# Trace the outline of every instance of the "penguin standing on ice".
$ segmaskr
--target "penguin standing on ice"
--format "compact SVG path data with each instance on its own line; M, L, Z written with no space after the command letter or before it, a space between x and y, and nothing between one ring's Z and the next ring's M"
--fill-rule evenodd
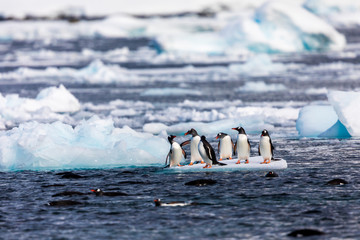
M181 146L184 146L190 143L190 149L191 155L190 164L188 165L193 165L193 163L197 161L201 161L201 163L205 163L204 162L199 152L198 147L200 140L201 140L200 137L197 132L194 128L191 128L190 130L185 133L185 135L191 134L192 136L191 140L188 140L182 143Z
M245 128L239 127L231 129L238 131L237 142L236 140L235 147L236 152L237 150L238 160L236 164L240 164L241 159L242 160L245 160L245 163L248 164L249 162L250 154L250 150L251 148L249 140L244 129Z
M171 147L166 159L165 165L169 167L177 166L181 166L180 163L183 157L186 158L186 153L178 143L174 141L174 138L177 136L171 135L169 137L168 135L168 140L171 145ZM169 165L167 164L168 160L169 158Z
M230 160L232 159L232 155L234 151L234 144L231 138L228 134L220 132L220 133L217 134L216 139L219 139L220 137L220 140L218 144L218 152L220 157L219 161L221 161L224 159L229 158Z
M207 141L205 136L201 136L201 140L199 144L199 151L201 156L204 160L206 164L204 167L205 168L211 168L213 164L214 165L216 164L221 165L226 165L226 164L218 162L216 158L215 152L214 150L208 141Z
M267 130L265 128L262 132L260 139L259 149L258 150L260 155L264 158L264 162L262 162L262 164L266 164L270 163L273 158L273 151L274 147L273 147L271 139Z

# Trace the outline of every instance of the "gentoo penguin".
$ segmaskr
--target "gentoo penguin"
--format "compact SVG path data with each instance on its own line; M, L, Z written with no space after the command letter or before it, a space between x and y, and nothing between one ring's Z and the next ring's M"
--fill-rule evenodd
M234 130L238 131L237 141L236 141L235 145L235 149L237 153L238 157L238 160L236 164L240 164L241 159L242 160L245 160L245 163L248 164L249 162L250 152L251 146L245 131L244 128L240 127L236 127L238 128L231 128Z
M100 189L95 189L97 190L91 189L92 192L96 194L96 196L128 196L128 194L121 192L104 192Z
M205 168L211 168L213 164L223 165L227 165L226 164L218 162L216 158L215 152L211 145L207 141L205 136L201 136L201 140L199 143L199 151L201 156L204 160L206 164L204 167Z
M197 205L197 203L193 202L182 202L176 201L167 203L163 203L160 199L154 199L155 206L159 207L162 206L174 206L172 207L180 206Z
M220 140L218 144L218 152L220 157L220 161L227 158L232 159L232 155L234 151L234 144L231 138L228 134L220 132L220 133L217 134L216 139L219 139L220 137Z
M264 162L262 162L263 165L263 163L267 164L270 163L273 158L273 151L274 147L273 147L271 139L267 130L265 129L264 129L261 134L259 148L258 147L259 155L260 155L264 158Z
M186 135L191 134L192 136L191 140L188 140L182 143L181 146L184 146L190 143L190 149L191 155L190 164L188 165L193 165L194 162L201 161L201 163L205 163L204 162L199 152L198 147L200 141L200 137L197 132L193 127L192 129L191 129L184 134Z
M170 150L166 158L165 166L166 165L170 167L177 166L181 166L180 163L182 159L182 157L186 158L186 153L178 143L174 141L174 138L177 136L171 135L169 136L168 137L168 141L170 142L171 146ZM167 165L167 162L169 158L169 165Z

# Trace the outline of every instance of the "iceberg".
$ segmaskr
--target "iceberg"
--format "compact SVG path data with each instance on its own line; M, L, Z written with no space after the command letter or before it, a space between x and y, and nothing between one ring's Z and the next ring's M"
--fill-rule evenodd
M4 171L19 170L44 170L63 169L86 168L100 168L130 166L141 166L162 165L169 150L169 143L163 138L154 136L148 133L143 133L137 132L128 127L119 128L115 128L112 119L103 119L95 116L86 121L82 121L75 127L60 122L56 122L49 124L34 122L30 122L22 124L18 127L8 131L0 132L0 170Z
M333 91L335 90L327 92L328 100L331 105L327 105L323 106L319 105L314 105L306 106L300 110L296 125L297 130L302 137L333 137L337 138L356 137L360 136L360 124L358 120L360 116L360 113L358 105L360 101L360 92L355 92Z

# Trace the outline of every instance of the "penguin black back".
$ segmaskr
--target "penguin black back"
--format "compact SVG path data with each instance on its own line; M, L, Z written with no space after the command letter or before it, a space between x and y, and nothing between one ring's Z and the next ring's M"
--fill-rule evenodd
M212 162L215 166L215 164L222 165L226 165L226 164L218 162L216 158L215 152L213 148L209 142L207 141L205 136L201 136L201 140L203 143L206 153L208 157Z

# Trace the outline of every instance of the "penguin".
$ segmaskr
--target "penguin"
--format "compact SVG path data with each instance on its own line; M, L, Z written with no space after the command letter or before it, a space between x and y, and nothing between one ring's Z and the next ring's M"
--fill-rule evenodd
M177 136L171 135L169 137L168 135L168 140L171 145L171 147L166 159L165 166L166 164L168 167L179 166L183 166L179 164L181 163L182 157L186 158L186 153L178 143L174 141L174 138ZM169 165L167 165L167 164L169 158Z
M259 147L258 149L259 155L260 155L264 158L264 162L261 163L263 164L267 164L271 162L272 159L273 161L273 153L274 147L273 147L271 139L267 130L265 128L262 132L260 139Z
M176 201L167 203L163 203L160 199L154 199L154 202L156 207L165 206L171 206L175 207L180 206L197 205L197 203L191 202L182 202Z
M216 164L221 165L228 165L217 161L214 149L212 147L207 141L205 136L201 136L201 140L199 144L199 151L201 156L204 160L206 164L204 167L205 168L211 168L213 164L214 165Z
M194 164L194 162L201 161L201 163L205 163L204 162L199 152L198 147L200 141L200 137L197 132L194 128L191 128L190 130L185 133L185 135L191 134L192 136L191 140L188 140L182 143L181 146L184 146L190 143L190 152L191 154L189 166Z
M95 193L96 196L128 196L128 194L121 192L104 192L100 189L95 189L97 190L91 189L91 192Z
M218 152L220 157L219 161L221 161L224 159L229 158L230 160L232 159L232 155L234 151L234 144L231 138L228 134L220 132L220 133L217 134L216 139L219 139L220 137L220 140L218 144Z
M244 129L245 128L239 127L231 129L238 131L237 142L236 140L235 147L235 152L236 150L238 157L238 161L235 163L239 165L241 160L245 160L245 164L248 164L249 162L250 154L250 150L251 148L249 140Z

